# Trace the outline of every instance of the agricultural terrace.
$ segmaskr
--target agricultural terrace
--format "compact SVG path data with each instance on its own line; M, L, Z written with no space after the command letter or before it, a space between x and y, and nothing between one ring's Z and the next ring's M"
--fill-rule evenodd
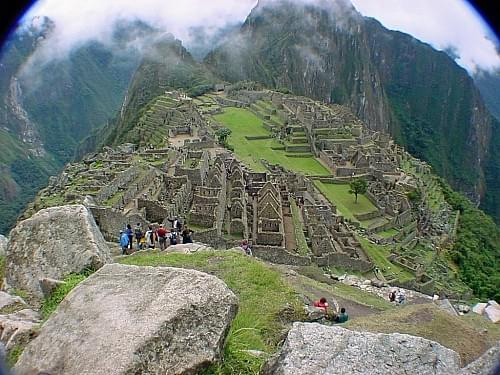
M228 107L224 109L224 113L212 116L218 122L232 131L227 141L234 147L234 152L239 159L249 167L256 171L261 172L267 171L259 160L264 159L273 164L278 164L290 170L307 175L329 175L330 173L326 168L309 153L292 155L284 151L284 146L278 142L264 126L262 120L248 110L239 108ZM249 140L245 137L269 137L264 139Z
M378 210L373 203L368 200L364 194L358 194L358 199L356 204L354 194L349 193L350 188L349 184L342 184L324 183L320 181L314 181L315 185L328 200L337 207L337 211L347 219L354 221L359 222L354 216L354 214L361 214ZM364 224L371 224L369 223L361 223Z

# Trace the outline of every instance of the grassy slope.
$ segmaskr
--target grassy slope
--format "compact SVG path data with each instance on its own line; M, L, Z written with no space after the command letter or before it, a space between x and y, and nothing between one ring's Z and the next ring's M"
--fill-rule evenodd
M285 151L281 150L272 150L271 147L284 147L274 139L258 140L247 140L244 136L271 136L270 132L263 127L262 120L248 110L237 108L225 108L224 113L213 116L215 120L232 130L232 133L228 139L229 143L234 147L236 155L246 164L253 169L257 171L266 171L259 159L264 159L273 164L279 164L290 170L308 175L330 175L329 171L321 165L318 161L311 157L287 157Z
M387 246L383 246L372 243L366 239L359 236L357 238L360 243L365 251L370 257L376 266L380 269L384 276L390 279L392 275L401 281L406 281L414 278L414 276L408 271L390 262L387 258L390 254L391 247Z
M500 339L500 326L488 322L485 318L472 313L468 316L456 317L450 315L431 304L411 305L383 313L379 318L365 317L349 321L346 328L355 330L388 333L399 332L422 337L439 342L443 345L458 352L464 365L472 361Z
M363 195L359 194L357 203L355 204L354 195L349 193L350 188L348 184L326 184L319 181L315 181L316 186L325 196L328 200L337 206L337 210L346 218L353 221L358 221L352 215L376 211L376 207Z

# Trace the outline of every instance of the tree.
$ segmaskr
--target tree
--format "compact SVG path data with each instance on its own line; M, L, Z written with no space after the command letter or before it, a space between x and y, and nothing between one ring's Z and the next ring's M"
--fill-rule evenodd
M226 143L227 137L233 132L229 129L224 127L219 129L215 133L217 137L220 144L225 145L226 145Z
M363 194L366 192L368 184L366 180L362 178L358 178L353 180L350 182L350 188L349 193L351 194L355 194L355 203L357 203L358 194Z

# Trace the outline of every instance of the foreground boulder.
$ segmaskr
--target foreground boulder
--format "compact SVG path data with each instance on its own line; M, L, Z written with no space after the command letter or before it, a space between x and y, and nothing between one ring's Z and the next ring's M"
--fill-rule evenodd
M111 262L110 252L89 210L84 205L68 205L43 209L28 219L20 222L11 232L6 254L6 283L11 287L25 290L39 298L43 297L42 289L38 281L45 278L60 279L72 272L77 273L87 268L97 269L106 263Z
M25 345L35 336L41 320L40 314L30 309L24 309L8 315L0 315L0 342L4 344L6 350L9 351L13 349L17 346L23 347Z
M359 375L363 374L382 375L416 374L421 375L440 374L444 375L455 374L459 371L459 357L457 353L435 342L425 339L404 334L383 334L351 331L340 327L322 325L315 323L294 323L279 354L266 364L263 374L272 375L292 375L310 374L321 375L340 374Z
M145 267L111 264L105 266L77 286L63 301L42 328L39 336L26 347L15 368L17 374L36 374L46 372L52 375L101 374L193 374L219 358L229 326L237 310L237 298L222 281L215 277L198 271L163 267Z

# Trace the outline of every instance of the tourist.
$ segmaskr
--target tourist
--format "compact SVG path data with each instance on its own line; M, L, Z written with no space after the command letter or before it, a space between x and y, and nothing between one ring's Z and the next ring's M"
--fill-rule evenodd
M396 292L394 291L390 291L389 296L389 301L391 302L395 302L396 298Z
M121 248L122 252L122 256L126 254L126 251L129 245L129 237L126 231L120 231L120 237L119 241Z
M404 304L406 299L404 292L401 290L399 290L396 297L396 302L400 304Z
M176 245L177 243L177 230L174 228L173 227L169 235L169 239L170 245Z
M338 323L343 323L347 322L349 318L347 312L346 314L346 310L343 306L340 311L340 314L335 318L335 322Z
M252 252L251 248L247 239L245 239L241 241L241 246L245 253L246 254L250 256L252 256Z
M130 250L132 250L133 234L133 232L130 224L127 224L127 227L126 232L129 239L129 241L128 246Z
M145 235L147 248L154 249L155 247L155 234L151 225L149 225Z
M141 243L140 241L143 236L142 228L141 227L141 223L137 223L137 224L134 230L134 234L136 239L137 244L137 248L138 250L141 249Z
M321 297L319 301L315 301L313 302L313 306L323 310L325 314L325 316L327 315L327 311L328 307L329 306L325 297Z
M182 229L182 222L177 218L179 217L175 216L174 219L170 219L167 221L171 222L172 226L172 228L178 231L179 233Z
M182 231L183 244L191 243L193 242L191 236L192 233L195 233L190 229L189 229L187 225L183 228L185 229Z
M140 239L139 243L139 247L142 251L142 249L146 249L146 237L144 233Z
M156 233L158 239L159 245L161 251L165 250L166 246L166 237L167 233L165 229L163 224L161 224Z

